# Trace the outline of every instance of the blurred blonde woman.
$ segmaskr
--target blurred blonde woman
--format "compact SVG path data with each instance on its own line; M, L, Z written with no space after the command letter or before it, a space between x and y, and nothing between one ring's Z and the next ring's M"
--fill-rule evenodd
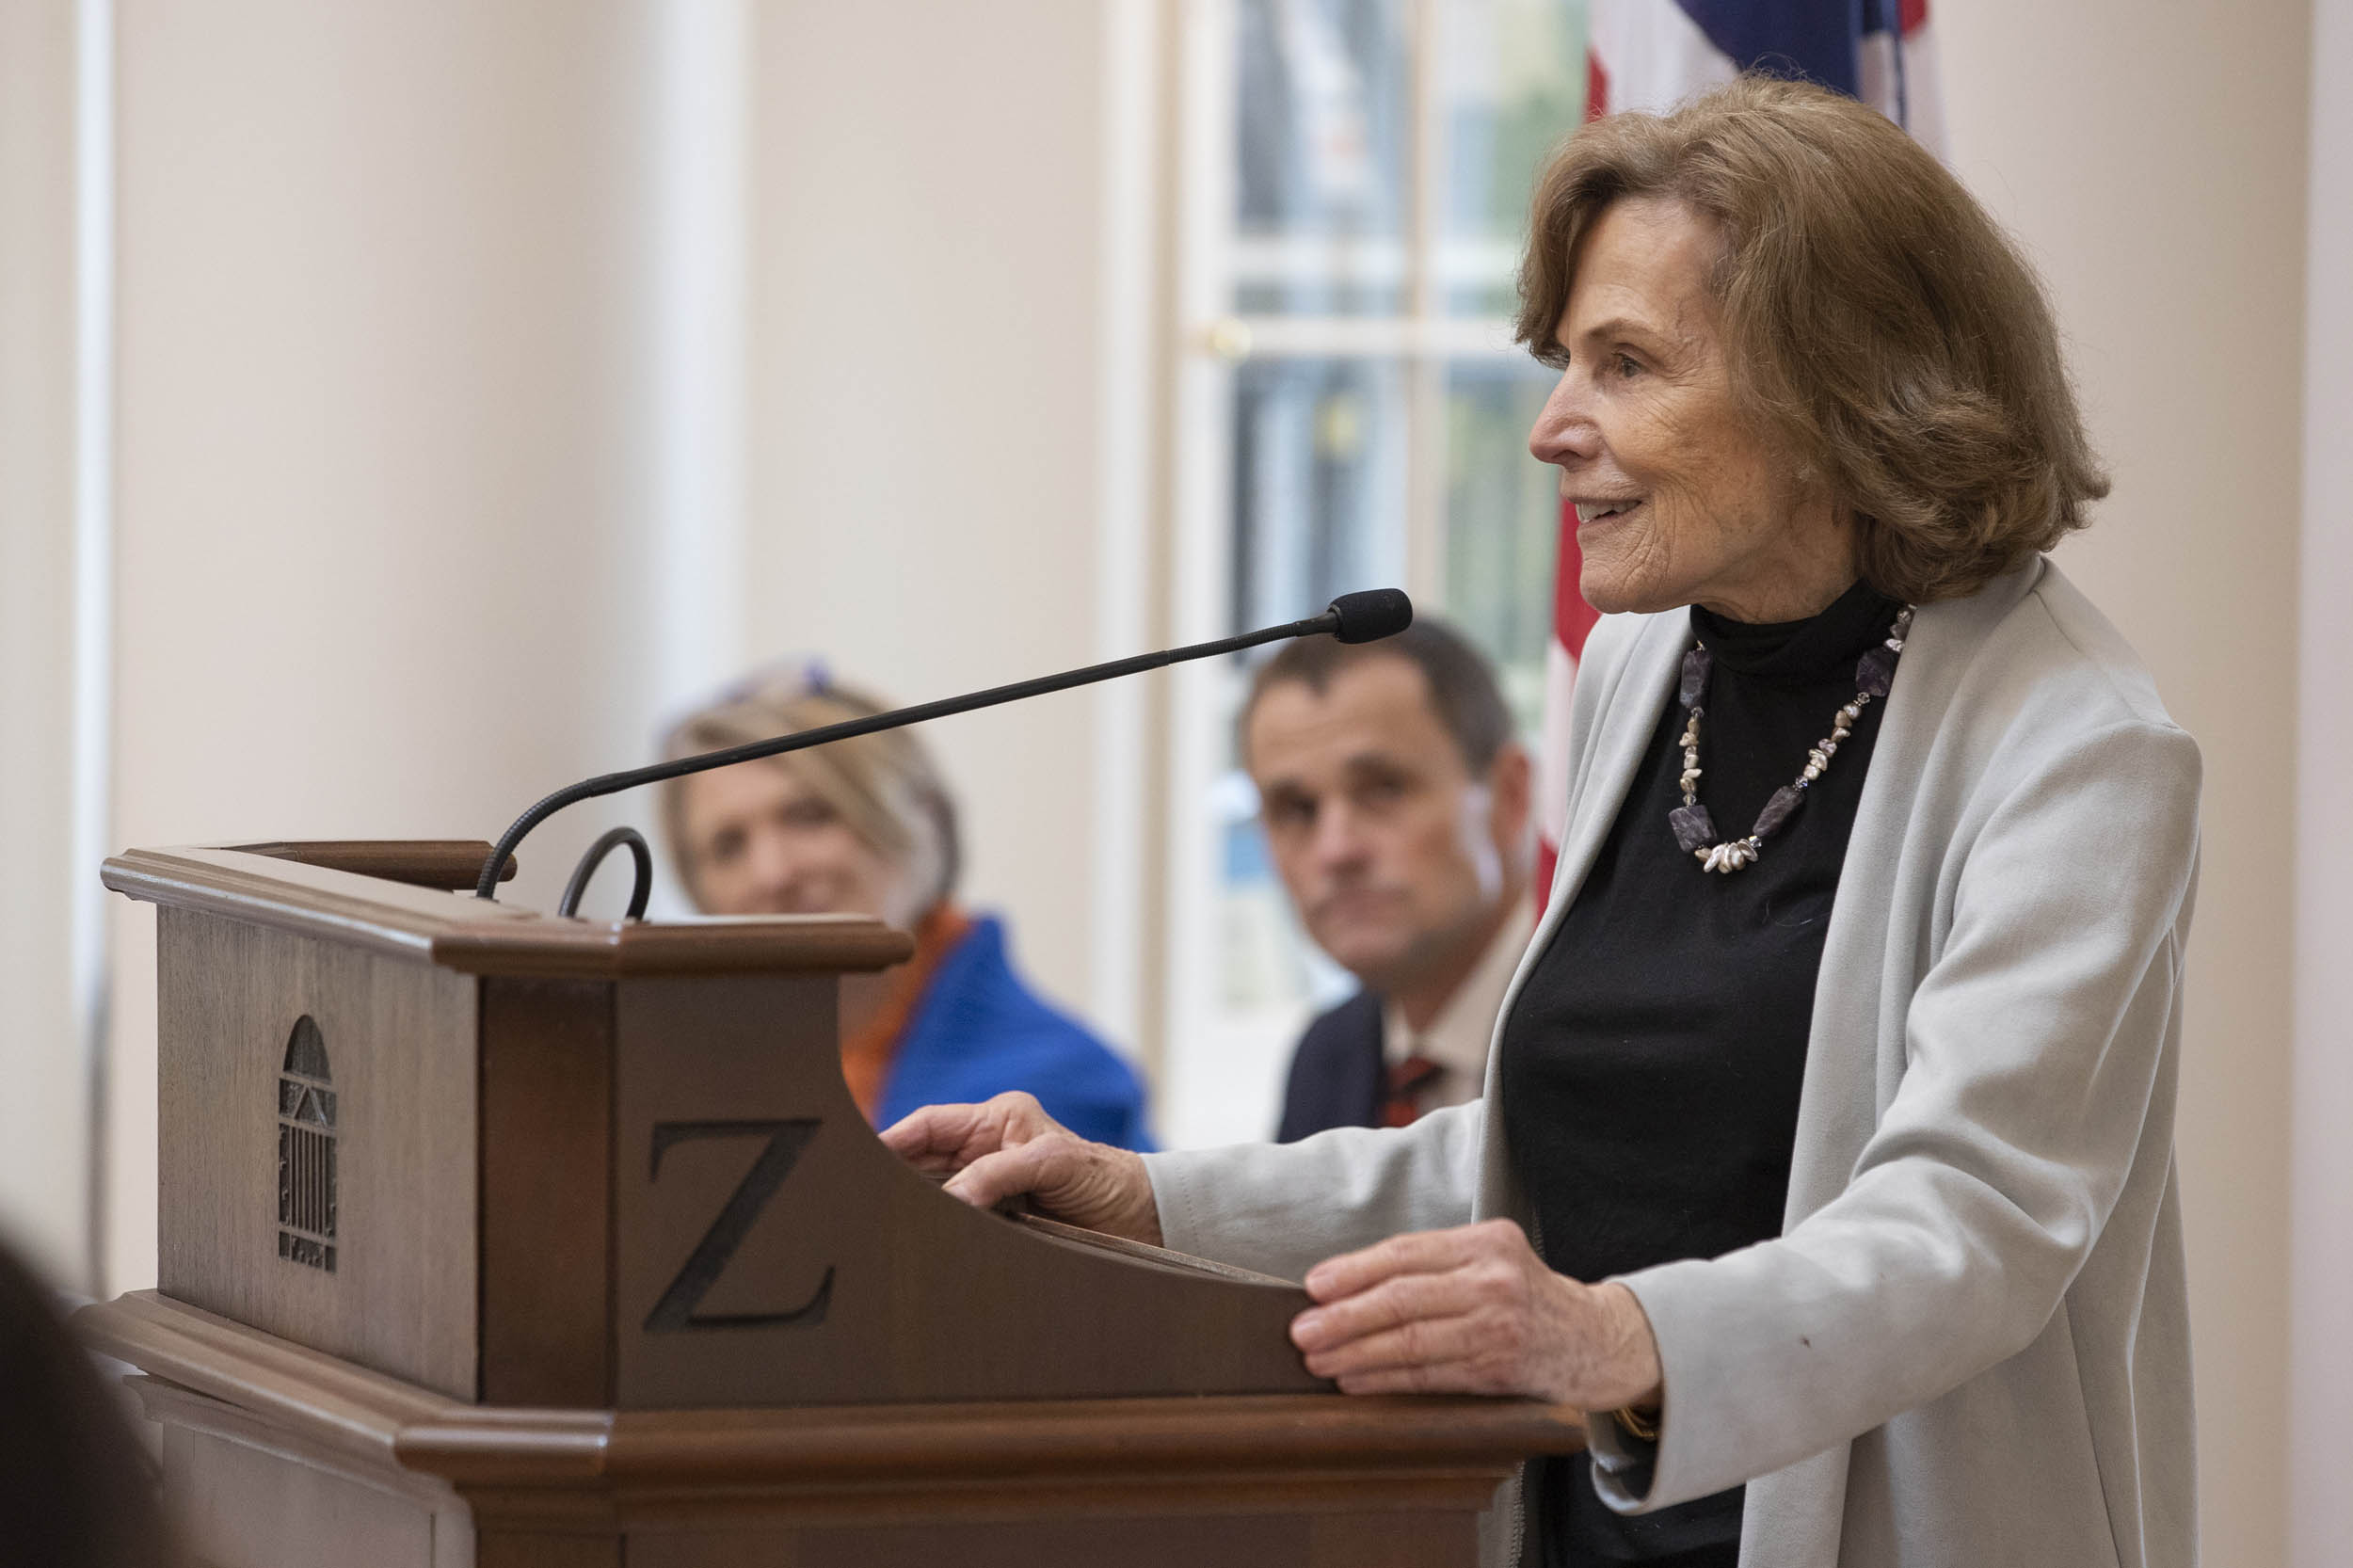
M1086 1027L1038 997L1013 969L1002 919L967 913L952 898L961 860L956 807L931 756L912 732L900 729L677 779L664 786L663 824L682 884L703 913L721 915L863 913L911 933L917 945L910 961L880 975L844 983L841 1057L846 1082L869 1121L884 1126L927 1104L979 1099L1012 1089L1030 1092L1064 1124L1096 1141L1134 1150L1147 1148L1143 1091L1130 1068ZM871 715L886 705L808 665L762 671L680 724L667 739L666 755L675 758Z

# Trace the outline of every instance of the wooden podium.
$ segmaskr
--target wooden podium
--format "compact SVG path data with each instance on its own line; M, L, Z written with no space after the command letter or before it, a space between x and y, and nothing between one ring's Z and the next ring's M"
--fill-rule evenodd
M136 1367L147 1411L163 1425L167 1490L200 1558L221 1568L333 1563L540 1565L1217 1563L1221 1566L1471 1562L1478 1513L1522 1458L1580 1445L1574 1415L1523 1400L1345 1399L1305 1373L1285 1333L1306 1298L1292 1283L949 1199L874 1140L839 1075L838 979L905 958L905 937L866 919L822 917L665 924L574 920L465 897L487 844L339 843L132 852L105 863L106 886L159 906L160 1287L83 1310L84 1338Z

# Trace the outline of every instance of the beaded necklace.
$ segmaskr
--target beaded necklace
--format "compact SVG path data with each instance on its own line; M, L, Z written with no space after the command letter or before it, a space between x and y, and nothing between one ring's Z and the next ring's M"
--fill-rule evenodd
M1865 651L1856 666L1857 696L1834 713L1830 735L1817 743L1799 776L1771 794L1746 838L1716 842L1717 830L1705 808L1698 803L1700 727L1712 660L1705 646L1696 645L1683 657L1678 696L1689 716L1681 741L1685 759L1680 781L1685 805L1669 812L1669 824L1681 849L1701 860L1703 872L1733 873L1757 860L1764 840L1777 832L1803 805L1810 786L1822 776L1863 711L1874 698L1886 696L1914 611L1908 603L1897 612L1885 641Z

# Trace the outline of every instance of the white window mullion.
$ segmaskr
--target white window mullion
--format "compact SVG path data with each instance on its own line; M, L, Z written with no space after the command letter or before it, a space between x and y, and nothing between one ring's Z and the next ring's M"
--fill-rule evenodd
M1410 363L1406 510L1406 588L1417 603L1433 610L1442 608L1446 598L1448 435L1446 416L1446 363L1432 328L1443 317L1445 282L1440 266L1440 243L1445 221L1442 48L1443 10L1437 0L1416 0L1410 8L1411 133L1407 309L1417 338Z
M1184 8L1182 156L1178 178L1180 275L1176 282L1182 347L1175 369L1174 407L1172 641L1182 645L1224 634L1231 615L1233 364L1243 343L1214 331L1227 306L1232 264L1238 88L1234 69L1238 24L1232 0L1189 0ZM1224 762L1223 723L1228 701L1223 660L1181 664L1170 672L1171 773L1166 824L1169 864L1163 1070L1159 1080L1157 1120L1162 1136L1179 1144L1216 1141L1218 1080L1231 1054L1220 1010L1214 788Z

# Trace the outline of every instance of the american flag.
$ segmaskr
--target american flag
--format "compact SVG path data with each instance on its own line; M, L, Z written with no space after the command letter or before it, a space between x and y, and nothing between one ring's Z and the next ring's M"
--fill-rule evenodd
M1869 102L1942 156L1944 131L1927 0L1591 0L1586 118L1625 110L1659 112L1751 69L1802 77ZM1551 643L1547 648L1543 741L1538 898L1547 897L1567 817L1569 698L1585 641L1598 617L1577 591L1581 566L1573 509L1564 503L1561 511Z

